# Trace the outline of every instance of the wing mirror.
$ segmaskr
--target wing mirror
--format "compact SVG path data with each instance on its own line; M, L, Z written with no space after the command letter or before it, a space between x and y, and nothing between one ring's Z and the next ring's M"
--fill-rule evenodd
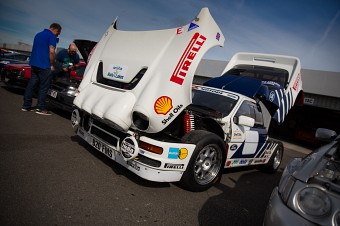
M337 133L335 131L323 128L319 128L316 130L315 137L316 139L320 141L330 142L331 141L335 139L337 135Z
M253 127L255 124L255 120L253 118L246 116L242 115L240 116L239 116L237 120L237 124L240 125L251 127Z

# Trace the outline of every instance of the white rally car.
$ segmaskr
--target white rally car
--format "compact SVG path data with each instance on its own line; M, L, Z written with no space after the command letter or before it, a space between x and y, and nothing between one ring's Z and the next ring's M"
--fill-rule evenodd
M76 129L78 135L98 150L136 174L148 180L162 182L180 182L184 188L194 191L206 190L219 180L223 168L250 165L260 165L265 171L273 172L277 170L280 164L283 152L282 144L269 138L267 132L272 115L265 105L270 96L268 85L263 81L249 77L257 87L254 92L244 94L227 90L228 83L216 88L216 81L207 86L192 86L193 77L199 62L205 53L213 46L223 46L224 36L207 9L203 8L196 18L186 26L165 30L132 32L116 30L115 23L110 26L96 46L88 63L83 80L79 87L79 93L73 103L78 107L72 114L72 124ZM300 60L290 57L285 57L288 61L277 58L277 62L270 65L273 70L277 67L287 71L288 83L283 92L295 82L297 89L292 91L293 103L301 89L301 80L297 79L300 68ZM260 65L267 62L259 61Z

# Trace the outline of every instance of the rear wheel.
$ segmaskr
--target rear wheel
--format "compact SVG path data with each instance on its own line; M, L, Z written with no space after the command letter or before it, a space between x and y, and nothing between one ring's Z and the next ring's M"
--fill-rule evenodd
M198 192L206 190L211 187L214 183L218 182L222 174L222 171L226 156L225 151L225 146L223 141L220 137L213 133L206 131L201 130L197 130L187 133L184 138L185 142L190 143L196 144L196 147L187 168L182 177L180 183L185 189Z
M284 147L283 149L283 144L280 142L276 148L268 163L265 165L260 167L259 169L264 172L269 173L274 173L278 170L280 165L282 161L283 153Z

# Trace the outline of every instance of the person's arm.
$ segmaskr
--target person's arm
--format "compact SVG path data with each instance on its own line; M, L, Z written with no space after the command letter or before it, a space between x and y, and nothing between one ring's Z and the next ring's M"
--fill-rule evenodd
M55 48L54 46L50 45L49 49L50 51L49 57L50 59L51 71L54 71L55 70L54 67L56 61L56 57Z
M75 59L75 65L73 66L78 67L80 62L80 58L78 54L76 52Z

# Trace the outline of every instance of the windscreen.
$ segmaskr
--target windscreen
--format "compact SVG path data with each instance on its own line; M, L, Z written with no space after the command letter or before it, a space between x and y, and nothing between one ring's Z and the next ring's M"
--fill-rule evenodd
M286 70L278 68L267 67L263 66L251 65L236 65L236 66L227 72L226 74L229 74L253 78L261 80L263 84L268 86L268 87L272 86L282 88L282 87L286 87L288 79L289 74Z
M220 113L224 116L228 115L232 110L236 104L238 100L238 96L224 92L207 88L206 87L206 91L195 89L192 90L192 104L195 105L201 106L207 109L210 109Z

